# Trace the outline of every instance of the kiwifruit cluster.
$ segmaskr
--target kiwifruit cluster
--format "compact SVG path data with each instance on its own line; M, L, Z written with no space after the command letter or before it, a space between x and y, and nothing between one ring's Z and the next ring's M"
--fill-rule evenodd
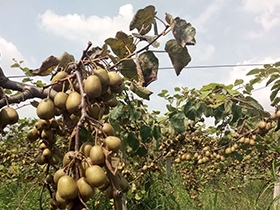
M53 118L49 120L40 120L35 123L35 127L28 131L27 135L27 139L31 142L38 140L36 139L40 139L39 144L39 153L36 159L37 163L41 165L48 163L48 164L55 165L59 163L62 156L60 150L56 149L55 146L56 138L56 134L63 135L65 135L64 134L58 123L55 119L56 118Z
M106 191L107 196L112 199L113 195L113 189L111 185L104 169L106 158L104 150L108 151L112 155L117 154L121 145L121 141L118 137L114 136L114 128L108 123L104 123L98 137L99 141L94 144L91 142L86 142L81 145L78 152L72 151L66 153L63 158L63 167L55 172L52 186L56 190L55 195L52 199L51 206L52 209L58 208L62 209L66 207L69 203L74 202L77 197L79 197L85 202L91 199L94 194L96 188L102 191ZM118 190L126 191L129 185L126 179L122 175L118 174L121 189ZM77 178L77 171L79 175ZM77 160L78 162L78 169L77 166Z
M17 123L19 118L17 111L13 108L8 106L8 107L3 108L0 112L0 130L3 130L7 125L11 125Z

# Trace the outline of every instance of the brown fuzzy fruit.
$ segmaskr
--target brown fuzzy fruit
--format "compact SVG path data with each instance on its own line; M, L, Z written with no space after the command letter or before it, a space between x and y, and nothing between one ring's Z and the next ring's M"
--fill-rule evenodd
M72 159L70 156L74 156L75 154L75 152L74 151L71 151L67 152L64 156L63 161L63 165L64 167L70 163Z
M37 129L39 131L43 130L44 129L49 129L50 128L50 124L49 121L43 120L41 120L35 123L36 130Z
M94 166L91 166L87 169L85 174L88 181L93 187L99 187L106 183L106 176L104 171L101 167L97 165L92 165Z
M51 143L54 138L54 134L52 130L50 129L43 129L41 133L41 137L50 143Z
M66 107L67 111L71 114L78 114L79 112L79 106L81 103L81 98L80 94L74 91L75 92L71 92L68 97L66 103Z
M10 124L11 125L17 123L17 122L19 118L18 114L16 110L10 107L7 107L3 108L0 112L0 120L2 125L6 125Z
M66 175L66 174L63 169L60 169L55 172L53 180L54 180L54 184L55 182L56 184L61 177Z
M99 79L101 83L102 87L110 85L109 84L109 78L108 74L106 70L101 68L99 68L94 71L94 75L96 75Z
M62 199L68 200L73 199L78 196L78 189L76 181L71 177L67 175L63 176L58 180L57 188L57 191L59 195Z
M36 162L40 165L44 165L47 161L45 157L39 154L36 159Z
M102 147L100 146L96 146L98 145L94 146L93 146L90 151L90 158L93 164L96 165L103 165L105 161L105 159Z
M40 101L40 102L38 106L37 107L37 114L40 119L43 119L48 120L54 117L55 111L55 106L52 100L47 98Z
M102 92L102 86L100 81L98 77L94 75L89 76L86 80L84 80L83 84L84 82L84 90L87 95L92 99L92 98L96 98L100 96Z
M120 93L125 89L125 85L123 82L119 87L115 89L111 87L110 88L112 93Z
M63 92L60 92L56 94L54 98L54 103L57 108L61 110L66 110L66 103L68 96L69 95Z
M29 132L28 130L27 136L28 140L32 142L33 142L38 139L39 135L38 130L35 128L31 129Z
M112 89L116 89L120 87L121 86L123 82L123 78L116 72L114 71L112 71L108 73L109 79L109 85Z
M86 202L93 196L95 191L94 188L92 188L88 181L87 181L85 177L80 178L77 182L77 186L80 194L84 202Z
M113 151L114 152L118 152L119 148L120 150L121 145L121 141L118 137L112 136L108 136L107 138L106 136L105 142L109 150Z
M52 84L59 80L64 78L70 75L67 72L61 71L59 72L52 78L51 82ZM58 83L60 84L53 85L53 89L58 92L60 92L62 89L63 85L62 83ZM67 81L63 83L65 83L65 89L68 89L68 83Z
M114 136L114 130L111 124L107 123L104 123L102 128L102 132L106 134L108 136Z
M104 108L98 104L96 102L95 104L91 104L87 109L89 116L95 119L100 120L102 117L104 112Z
M61 197L58 192L58 190L55 195L55 199L59 205L58 207L61 209L63 209L68 205L69 201L68 201L65 199L61 198ZM64 207L64 208L60 208L63 207Z
M265 129L266 127L266 122L265 121L261 121L260 123L259 121L258 127L261 129Z
M90 155L91 148L93 147L92 143L90 142L85 142L85 143L81 145L80 150L81 154L82 153L87 157L91 156Z

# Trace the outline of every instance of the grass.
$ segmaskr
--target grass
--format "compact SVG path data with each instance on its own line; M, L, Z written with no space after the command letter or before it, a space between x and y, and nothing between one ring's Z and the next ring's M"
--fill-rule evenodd
M248 181L245 186L239 189L237 187L240 183L233 180L229 181L230 185L223 185L221 181L210 185L204 189L205 191L199 195L199 201L194 201L190 196L183 188L179 179L174 177L173 180L176 183L173 194L167 193L171 191L172 189L157 183L155 183L151 186L150 191L145 194L142 199L136 200L134 199L128 200L128 210L190 210L265 210L272 201L273 195L273 188L271 187L260 196L258 200L257 199L266 182L258 180ZM0 209L7 209L9 210L16 209L23 197L32 185L32 183L12 182L11 181L2 179L0 191ZM28 195L21 206L21 210L39 210L39 203L38 199L41 188L41 186L36 186ZM97 200L101 201L99 205L95 206L95 200L88 202L88 206L92 209L108 210L112 208L112 202L102 196ZM47 192L44 192L43 209L49 209L49 201L48 203L49 196ZM235 186L234 190L229 189L231 186ZM199 202L203 205L198 206ZM217 189L215 193L213 188Z

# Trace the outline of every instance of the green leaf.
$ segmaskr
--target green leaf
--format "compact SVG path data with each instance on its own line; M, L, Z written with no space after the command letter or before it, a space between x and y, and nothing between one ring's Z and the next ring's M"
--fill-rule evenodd
M279 104L278 103L280 102L280 97L276 97L271 104L271 106L275 106Z
M181 90L179 87L175 87L174 90L178 92Z
M157 141L161 136L161 127L157 125L156 124L153 128L153 136Z
M225 105L225 112L229 114L231 113L233 102L231 100L227 100L229 101L226 101L224 107Z
M149 100L149 97L153 92L148 89L144 87L143 87L137 83L133 82L131 82L130 89L130 90L136 94L140 97L144 99Z
M264 71L264 69L260 69L256 68L257 69L254 69L250 71L246 74L246 76L251 75L257 74Z
M137 152L136 152L138 156L142 157L146 156L147 152L147 149L144 147L142 146L138 148Z
M143 86L146 87L152 82L156 80L157 80L157 76L158 68L159 63L157 58L154 54L154 53L150 51L147 51L139 55L139 60L140 64L143 74L144 78L144 82Z
M138 139L135 135L134 133L129 132L127 138L127 144L135 151L138 149L139 145L140 144Z
M234 86L240 85L244 83L244 80L242 79L236 79L234 83Z
M179 45L183 48L187 45L195 45L196 43L196 41L194 37L196 33L196 31L194 27L189 23L188 23L183 19L178 18L180 17L176 17L171 23L170 25L172 29L173 34Z
M276 74L278 75L271 75L270 79L267 81L266 86L267 86L275 80L279 78L280 75Z
M238 152L235 152L236 159L241 162L243 160L243 156Z
M275 90L271 92L270 96L270 100L273 101L280 89L280 87Z
M124 106L125 105L121 104L117 106L112 110L110 114L110 118L113 120L117 120L121 117L123 116L124 112Z
M175 70L177 76L178 76L183 68L188 65L188 64L191 60L191 58L186 47L181 47L176 40L172 39L167 42L165 46L165 49L169 56L171 60L173 66Z
M12 64L10 67L13 68L19 68L21 66L17 63Z
M275 63L274 64L275 67L279 67L280 65L280 61L279 61Z
M204 99L205 98L211 93L212 93L212 90L207 90L209 91L201 91L201 95L199 97L200 99Z
M147 34L150 30L155 16L156 15L155 8L153 5L149 5L143 9L139 9L134 16L131 22L130 23L130 31L136 28L141 35Z
M191 120L195 121L197 116L196 111L197 111L192 101L188 101L185 106L184 109L184 113L187 118Z
M30 78L24 78L22 81L22 83L25 83L31 81L33 80Z
M142 142L146 143L151 141L152 139L152 131L151 127L145 125L141 125L140 130L140 134L142 141Z
M4 89L5 94L12 94L12 91L9 89Z
M248 96L244 98L246 99L245 100L248 102L257 109L260 110L264 110L262 106L260 105L258 101L257 101L253 98L249 96Z
M42 87L46 85L46 83L44 83L40 80L36 81L34 84L38 87Z
M116 55L120 58L123 58L127 56L130 52L134 52L136 50L136 46L133 42L133 38L130 34L129 36L123 32L122 31L118 31L116 35L116 38L109 38L105 40L105 43L109 45L114 53Z
M136 67L136 63L132 60L126 60L122 62L120 66L120 73L125 77L130 78L128 79L133 79L138 80L137 70Z
M182 112L174 112L170 114L169 115L169 120L174 129L176 133L181 133L185 131L185 123L184 125L185 118L185 114Z

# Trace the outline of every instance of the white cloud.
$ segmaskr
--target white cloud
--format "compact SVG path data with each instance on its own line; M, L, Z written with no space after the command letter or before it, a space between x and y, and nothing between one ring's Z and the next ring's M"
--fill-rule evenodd
M133 16L133 7L131 4L127 4L119 8L119 14L113 18L106 16L105 17L93 16L86 17L83 15L75 14L59 15L48 9L45 13L39 15L39 26L41 30L46 31L52 34L71 40L78 41L82 43L87 43L87 41L92 41L96 45L102 45L106 38L113 37L117 31L122 29L124 32L128 32L129 24Z
M270 105L270 97L269 99L270 93L270 87L265 88L264 89L266 81L263 82L254 86L255 89L262 88L263 88L253 92L252 95L255 98L263 105L264 109L269 111L273 111L273 109ZM253 77L251 76L246 76L247 73L251 70L258 67L244 67L238 66L240 67L235 67L231 70L229 74L229 78L225 82L225 84L233 84L236 79L242 79L244 80L244 84L248 82ZM237 63L240 64L256 64L254 63L269 64L274 63L278 61L280 61L280 57L273 57L275 58L269 57L267 57L262 59L254 58L250 60L244 61L241 63Z
M260 32L250 31L246 34L246 38L249 39L257 39L263 37L264 33Z
M243 0L243 7L246 11L255 15L255 21L260 24L261 24L263 28L267 31L270 31L271 29L280 25L280 1L278 0Z
M215 0L211 2L211 3L206 9L204 12L203 11L199 17L192 20L191 21L191 22L200 33L206 33L207 29L207 25L209 21L214 19L218 17L219 15L219 11L221 11L225 4L228 0Z

